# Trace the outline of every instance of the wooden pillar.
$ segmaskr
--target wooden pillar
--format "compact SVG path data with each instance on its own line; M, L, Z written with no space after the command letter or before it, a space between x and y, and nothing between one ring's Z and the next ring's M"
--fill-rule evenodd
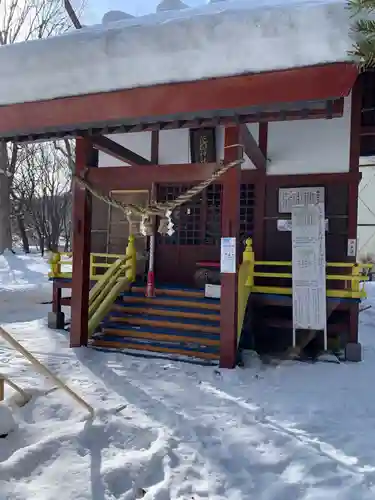
M160 135L158 130L156 131L152 131L151 136L151 161L154 165L158 165L159 161L159 149Z
M252 235L254 252L257 260L264 260L264 242L265 220L265 216L266 204L265 206L267 183L267 169L257 171L257 175L255 183L255 196L254 219L254 234ZM268 148L268 122L263 123L259 123L259 134L258 145L267 160Z
M88 337L88 305L90 285L90 250L91 228L91 194L83 187L74 182L73 187L73 265L72 288L70 344L71 347L78 347L83 345L87 345ZM98 166L98 153L93 147L89 138L78 138L76 142L76 173L80 174L87 168Z
M359 170L361 122L362 92L361 77L358 77L352 92L351 120L350 141L350 147L349 168L350 172L359 174L351 179L348 186L348 239L357 239L358 209L358 199L359 183L360 179ZM358 324L359 306L357 302L350 305L349 336L349 342L358 343ZM348 260L355 262L357 256L348 258Z
M359 172L360 144L361 122L362 93L361 88L361 81L359 77L353 89L352 94L351 119L350 142L350 147L349 168L350 172L357 173L359 176L353 176L349 183L348 192L348 239L357 239L357 228L358 206L358 190L360 177ZM351 260L356 261L355 256Z
M237 293L238 273L233 274L221 274L221 302L220 325L220 366L224 368L234 368L236 362L237 344ZM240 198L241 166L230 169L222 178L222 202L221 227L222 237L236 237L238 243L240 220ZM240 130L239 126L225 127L225 147L229 146L239 144ZM231 147L224 150L224 161L229 162L238 159L240 152L240 148L236 147ZM237 243L237 268L239 259L239 246Z
M53 313L57 314L61 313L61 307L62 291L61 289L56 282L53 282L53 290L52 309Z

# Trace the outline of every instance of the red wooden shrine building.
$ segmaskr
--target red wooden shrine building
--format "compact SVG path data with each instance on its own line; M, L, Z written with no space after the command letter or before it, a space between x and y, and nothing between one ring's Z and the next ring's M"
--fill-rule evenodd
M291 261L291 232L278 230L278 220L286 217L278 212L279 188L321 186L325 188L325 209L328 226L326 241L326 261L348 263L355 261L355 254L348 255L348 240L356 240L363 80L371 81L371 74L358 77L357 67L349 61L317 63L255 72L186 78L174 83L164 82L122 88L54 94L45 86L36 97L2 100L0 87L0 138L6 141L27 141L52 140L68 137L76 139L76 174L85 174L86 181L97 190L121 199L123 193L162 201L174 199L180 193L210 176L220 160L230 162L244 156L244 164L231 169L201 194L181 207L174 215L176 233L172 236L157 235L155 253L155 278L158 286L193 288L198 262L218 262L220 258L220 238L235 237L238 244L237 261L239 266L245 239L252 237L256 261ZM72 298L70 339L72 347L86 345L88 340L88 301L90 286L90 252L119 254L125 251L128 234L120 217L78 183L74 183ZM221 300L217 307L220 362L223 367L233 367L236 359L237 339L238 273L223 273L221 277ZM358 342L358 301L342 305L341 327L346 328L346 341ZM272 306L265 294L256 298L256 308ZM29 53L37 54L42 44L49 45L49 40L27 45ZM58 299L59 286L55 284L55 294ZM94 74L87 74L87 80L96 78ZM139 245L148 246L144 238Z

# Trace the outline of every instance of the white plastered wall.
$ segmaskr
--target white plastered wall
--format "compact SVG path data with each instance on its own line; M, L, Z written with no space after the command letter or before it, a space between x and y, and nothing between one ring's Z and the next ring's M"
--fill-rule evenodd
M161 131L159 137L159 164L181 164L190 162L189 137L189 129L178 129L176 130ZM138 132L140 133L118 134L108 136L113 140L149 160L151 160L151 132ZM99 158L99 167L126 166L126 163L114 159L110 156L106 154L100 153Z
M140 133L114 134L107 137L116 142L149 160L151 159L151 132L142 132ZM99 155L99 167L107 167L126 166L126 163L120 161L107 154L100 152Z
M268 156L270 160L267 170L269 175L282 175L349 172L350 134L351 108L351 96L345 99L343 118L280 122L270 123L268 133Z
M268 139L268 159L267 171L268 175L283 175L349 172L349 167L351 96L345 99L343 118L279 122L269 122ZM159 142L159 164L165 164L190 163L189 129L160 131ZM139 154L149 160L151 159L151 132L138 132L140 133L118 134L110 136L111 139ZM100 153L99 162L99 167L116 166L122 166L127 165L105 154ZM217 127L217 151L219 160L224 158L224 127ZM258 142L259 124L249 124L248 128ZM245 169L251 169L255 167L245 154L245 162L241 168Z
M359 187L358 210L357 245L357 256L360 258L369 255L375 255L375 182L375 165L360 167L362 178Z

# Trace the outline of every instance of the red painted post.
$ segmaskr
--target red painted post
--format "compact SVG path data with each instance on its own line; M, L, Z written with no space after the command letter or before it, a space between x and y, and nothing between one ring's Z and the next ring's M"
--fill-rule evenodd
M90 250L91 228L91 194L86 191L80 184L74 182L73 189L73 265L72 288L70 344L71 347L78 347L83 345L87 345L88 337L88 305L90 285ZM98 154L93 148L90 139L86 138L78 138L76 142L76 173L78 174L84 171L88 167L96 167L98 164Z
M237 272L234 274L221 273L221 302L220 325L220 366L223 368L234 368L236 363L237 343L237 296L238 276ZM239 234L240 214L240 200L241 166L230 169L223 177L222 180L222 217L221 227L222 237L234 237L238 238ZM228 146L239 144L240 130L239 126L225 127L225 147L224 158L226 162L235 161L242 153L239 147L226 148ZM238 249L237 243L237 265L239 260Z
M62 312L61 311L61 307L62 291L61 289L56 282L53 282L53 292L52 307L52 311L57 314Z
M348 188L348 239L355 239L358 244L357 235L358 211L358 199L360 176L359 165L360 153L361 131L362 92L362 82L360 76L354 85L352 93L351 120L350 143L350 159L349 168L350 172L359 174L357 178L349 181ZM359 305L356 303L350 305L349 330L349 342L358 343L358 327ZM347 258L351 261L356 261L356 257Z
M255 181L255 214L253 232L255 233L252 235L253 243L253 249L258 260L263 260L264 248L265 217L266 203L265 205L267 186L267 163L266 168L258 171L258 175ZM258 143L261 150L267 161L268 149L268 123L259 123L259 134Z

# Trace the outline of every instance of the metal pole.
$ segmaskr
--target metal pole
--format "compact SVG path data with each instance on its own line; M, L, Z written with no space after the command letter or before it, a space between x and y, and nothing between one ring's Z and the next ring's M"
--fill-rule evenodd
M155 287L154 264L155 241L155 232L150 236L149 255L149 268L147 278L146 296L150 298L155 297Z
M46 366L41 363L27 350L19 343L6 331L0 327L0 336L29 361L37 371L46 377L52 379L58 387L59 387L69 394L77 403L83 407L89 412L91 416L94 416L94 410L92 406L87 403L71 389L61 380L49 370Z

